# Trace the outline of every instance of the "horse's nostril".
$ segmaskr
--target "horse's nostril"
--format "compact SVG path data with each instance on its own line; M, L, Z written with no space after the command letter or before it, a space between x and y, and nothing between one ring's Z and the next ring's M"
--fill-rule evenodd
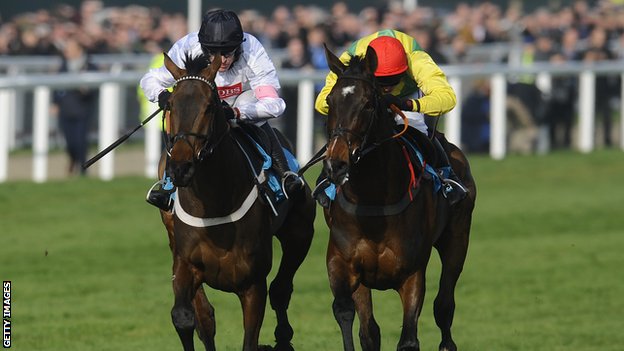
M189 182L192 177L194 171L192 162L170 162L169 173L175 186L185 187Z
M348 163L340 160L325 160L325 168L331 181L335 184L343 184L348 177L349 166Z

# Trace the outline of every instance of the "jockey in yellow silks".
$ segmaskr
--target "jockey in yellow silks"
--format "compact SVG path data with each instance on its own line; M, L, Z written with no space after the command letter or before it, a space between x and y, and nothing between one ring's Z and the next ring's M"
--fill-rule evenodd
M444 73L426 52L419 45L413 37L396 30L382 30L355 41L339 58L347 66L353 56L364 56L369 45L375 49L378 57L378 66L375 74L385 93L397 97L401 103L396 106L405 111L410 125L426 134L428 129L424 122L424 115L437 117L453 109L456 104L456 96ZM326 98L336 82L337 75L330 71L326 78L326 83L316 98L315 107L321 114L327 115L328 109ZM402 124L402 119L397 116L397 122Z
M396 30L382 30L355 41L339 58L347 67L352 57L357 56L364 56L369 46L375 50L378 62L375 74L376 81L383 93L383 98L389 104L393 104L403 111L410 126L427 135L428 132L424 117L425 115L437 117L453 109L456 104L456 96L444 73L428 54L422 49L413 37ZM445 194L453 204L464 198L467 190L460 184L452 169L448 178L443 179ZM323 115L327 115L329 107L326 100L337 79L337 75L331 71L327 75L325 85L321 90L315 101L315 109ZM325 207L329 205L329 200L323 190L329 186L322 173L313 195L321 205ZM446 159L445 154L436 138L432 138L441 155ZM398 123L404 123L402 118L396 114L395 119ZM447 158L445 168L451 169Z

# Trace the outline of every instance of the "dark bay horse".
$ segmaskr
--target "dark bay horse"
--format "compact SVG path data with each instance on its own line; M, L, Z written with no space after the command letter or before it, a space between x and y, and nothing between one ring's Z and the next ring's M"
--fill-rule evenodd
M193 335L195 329L207 350L215 350L216 325L213 306L209 302L202 287L203 282L214 289L237 294L242 307L244 331L243 350L293 350L291 343L293 330L288 319L287 311L293 289L293 277L307 254L313 235L313 223L315 216L315 204L306 185L304 195L282 202L280 216L275 216L269 206L261 202L258 187L248 164L249 160L233 134L233 125L225 119L214 81L221 62L219 54L210 66L204 57L186 58L185 69L180 69L165 53L165 66L177 81L169 102L168 133L165 147L170 159L161 158L160 175L166 169L178 189L173 212L160 211L168 233L170 246L173 254L173 288L175 299L171 314L173 323L185 350L194 350ZM259 334L264 315L267 295L267 277L272 265L272 236L277 237L281 245L282 256L277 273L268 291L271 306L277 314L277 325L274 333L276 340L275 348L258 345Z
M436 177L426 173L426 164L409 161L407 149L411 146L402 141L392 114L388 111L374 77L377 61L376 53L370 47L364 57L353 57L348 67L326 48L326 55L331 71L337 74L337 81L327 99L329 110L327 123L328 145L324 168L331 181L338 186L336 198L324 213L330 234L327 257L327 264L330 286L334 296L333 311L342 333L344 350L354 350L352 331L355 311L360 321L360 342L363 350L380 350L380 329L373 315L371 289L394 289L399 293L403 308L402 332L397 346L397 350L420 350L417 334L417 324L425 294L425 272L433 246L438 250L442 264L439 291L434 302L434 313L436 322L441 331L440 350L458 350L450 334L455 309L454 292L467 252L472 214L476 196L476 189L467 159L459 149L440 136L453 168L469 191L468 197L451 207L441 193L434 190L433 182ZM430 142L424 134L416 132L414 137L422 139L420 145Z

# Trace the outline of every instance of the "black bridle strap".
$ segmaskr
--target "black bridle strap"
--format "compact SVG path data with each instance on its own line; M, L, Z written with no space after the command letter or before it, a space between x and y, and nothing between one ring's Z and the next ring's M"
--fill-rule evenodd
M222 133L218 139L214 143L209 143L210 139L210 136L206 134L190 133L179 133L174 136L171 141L171 146L170 148L167 142L167 134L164 127L165 113L163 113L163 134L165 139L166 151L169 156L171 156L170 151L176 141L182 139L190 145L187 139L188 136L192 136L205 141L196 155L193 155L193 162L202 161L203 157L212 154L217 145L222 141L229 130L229 124L226 132ZM217 95L215 84L202 76L192 75L190 76L184 76L177 79L174 85L176 85L183 81L190 80L195 80L200 81L208 85L212 91L213 100L216 100Z
M373 112L373 118L370 119L370 122L363 136L348 129L344 128L337 128L331 131L329 137L329 139L346 134L350 134L357 137L362 141L361 145L363 147L359 154L359 158L363 157L366 154L375 149L384 143L403 134L407 129L407 117L395 106L391 104L391 109L402 117L406 126L402 132L385 139L371 144L367 146L366 143L368 135L376 117L375 115L378 111L379 107L379 101L381 97L379 95L375 95L375 104ZM373 90L377 91L377 87L373 81L367 78L351 75L343 75L337 78L337 81L341 79L351 79L363 81L372 86Z

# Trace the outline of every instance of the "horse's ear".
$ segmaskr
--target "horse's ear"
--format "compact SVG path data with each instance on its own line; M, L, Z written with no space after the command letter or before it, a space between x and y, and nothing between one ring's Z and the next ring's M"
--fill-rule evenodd
M177 80L181 77L185 76L186 75L186 71L185 70L178 67L171 59L166 53L163 53L164 57L164 64L167 69L173 76L175 80Z
M219 69L222 63L222 56L219 54L214 56L214 58L207 67L200 72L200 75L206 78L211 81L215 81L214 80Z
M367 49L365 57L365 65L367 73L374 75L375 72L377 68L378 62L378 58L375 51L372 47L368 46Z
M330 51L325 43L324 42L325 53L328 65L331 71L335 73L335 74L339 76L343 74L346 69L346 65L343 64L336 55L335 55Z

